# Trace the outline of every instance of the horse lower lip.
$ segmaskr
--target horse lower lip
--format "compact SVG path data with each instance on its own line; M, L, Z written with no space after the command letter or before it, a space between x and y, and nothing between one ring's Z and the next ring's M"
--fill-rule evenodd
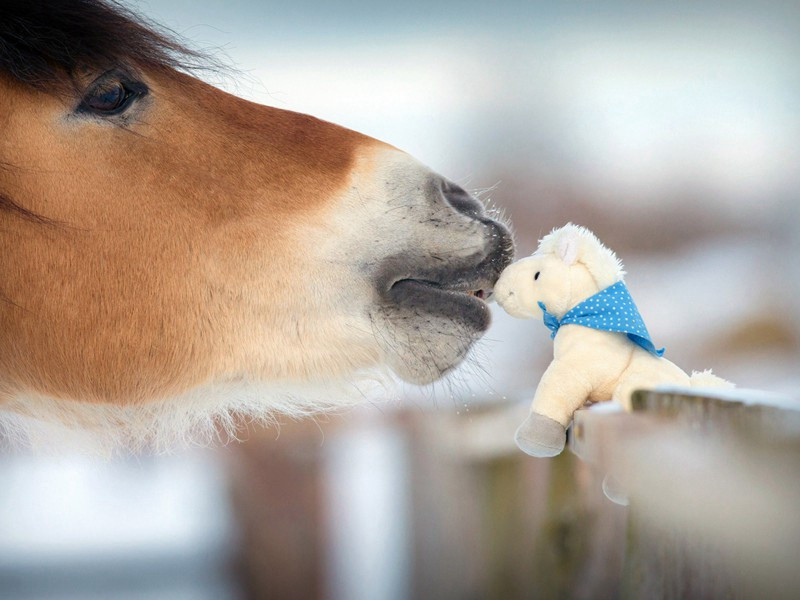
M451 289L427 282L411 279L397 281L392 287L389 294L392 303L399 307L403 307L431 314L438 314L447 318L460 320L464 318L480 324L477 328L481 330L488 326L488 303L486 297L480 298L473 293L460 289Z
M464 287L455 288L451 288L433 281L410 279L397 280L392 286L392 290L399 286L409 285L425 287L445 293L461 294L484 301L488 300L492 294L492 290L483 288L477 285L473 288L469 289Z

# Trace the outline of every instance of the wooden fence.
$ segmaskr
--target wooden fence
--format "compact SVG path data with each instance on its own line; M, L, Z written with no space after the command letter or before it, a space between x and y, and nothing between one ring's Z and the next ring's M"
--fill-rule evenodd
M628 507L626 543L620 590L623 596L637 598L800 598L800 412L794 404L751 392L693 394L678 390L671 392L640 391L635 394L632 414L601 407L577 412L570 449L605 475L603 488L611 499Z
M387 529L386 543L372 551L389 558L398 581L393 598L480 599L551 598L800 598L800 413L789 403L782 407L770 398L737 391L725 398L676 392L637 392L631 414L602 403L576 413L569 449L554 459L532 459L513 445L513 430L528 410L524 404L476 406L467 414L443 406L441 410L401 410L370 421L370 432L389 431L393 449L402 456L395 503L404 534L397 540L395 526ZM340 442L364 430L355 418L347 417L321 424L302 424L254 436L247 444L232 447L232 485L243 533L243 566L253 597L353 598L352 594L332 593L331 581L346 571L351 592L375 575L369 559L362 566L341 563L349 549L332 544L338 524L359 522L363 506L383 500L357 496L352 510L326 502L325 481L331 482L330 459ZM360 473L353 481L381 477L380 470ZM366 527L386 528L384 521Z

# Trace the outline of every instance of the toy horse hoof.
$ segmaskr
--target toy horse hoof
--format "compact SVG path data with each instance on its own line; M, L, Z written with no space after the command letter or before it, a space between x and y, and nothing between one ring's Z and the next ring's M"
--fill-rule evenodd
M516 445L524 452L535 457L552 457L561 453L565 447L566 437L566 428L560 423L548 417L532 412L528 417L518 428L515 435Z

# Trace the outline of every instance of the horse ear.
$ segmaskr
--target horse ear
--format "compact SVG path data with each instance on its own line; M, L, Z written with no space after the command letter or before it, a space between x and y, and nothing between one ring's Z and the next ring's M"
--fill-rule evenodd
M570 266L574 265L577 262L579 242L578 235L573 231L568 231L560 238L558 245L558 255L564 263Z

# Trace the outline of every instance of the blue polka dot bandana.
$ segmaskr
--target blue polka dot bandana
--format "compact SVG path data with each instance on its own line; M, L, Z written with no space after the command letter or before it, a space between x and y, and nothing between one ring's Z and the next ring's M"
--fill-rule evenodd
M574 324L598 330L625 333L630 340L657 357L662 357L665 349L656 350L641 316L624 282L620 281L590 297L567 312L560 320L546 310L544 303L537 302L544 314L543 319L545 325L552 331L551 338L555 337L561 325Z

